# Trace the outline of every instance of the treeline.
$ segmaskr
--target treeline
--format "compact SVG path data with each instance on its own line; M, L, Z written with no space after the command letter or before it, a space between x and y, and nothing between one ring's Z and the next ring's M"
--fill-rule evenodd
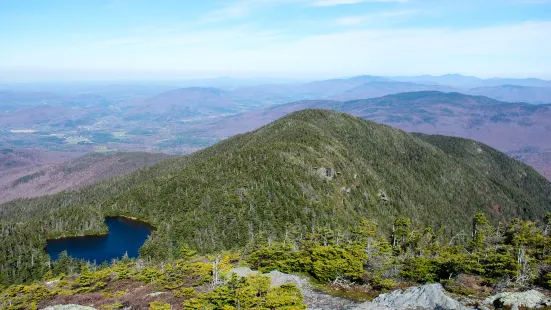
M282 242L270 242L256 249L248 256L248 260L253 267L263 271L278 270L285 272L294 272L307 273L316 279L324 283L331 281L367 284L380 289L391 289L401 282L413 282L418 283L443 282L454 292L469 294L469 288L458 287L454 280L465 275L477 277L478 285L490 287L526 287L530 286L551 287L551 216L546 216L544 226L538 226L535 222L516 219L507 224L491 225L483 214L479 213L473 218L472 231L458 233L452 236L446 235L429 227L416 226L408 218L397 218L394 222L391 231L381 232L374 221L363 219L360 225L345 233L328 229L322 229L308 235L303 239L290 237Z

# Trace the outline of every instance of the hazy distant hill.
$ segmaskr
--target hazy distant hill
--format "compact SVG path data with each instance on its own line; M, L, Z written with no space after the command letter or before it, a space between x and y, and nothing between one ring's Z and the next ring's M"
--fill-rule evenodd
M107 102L104 98L98 95L92 94L66 95L57 94L46 92L11 91L0 91L0 112L13 111L19 110L24 108L28 108L45 105L55 106L72 107L78 106L83 107L87 106L90 107L105 105Z
M125 114L127 118L133 119L137 118L167 120L168 119L180 119L218 115L237 112L240 110L237 104L233 102L226 92L222 90L214 88L207 88L193 87L191 88L185 88L168 91L134 102L132 102Z
M0 172L0 202L4 202L18 198L26 198L52 194L69 189L74 189L94 183L100 180L128 173L143 167L152 165L171 156L165 154L143 153L118 153L106 155L99 153L91 153L81 157L57 164L47 164L47 161L40 161L40 165L29 168L15 167ZM15 165L7 162L10 167ZM2 165L7 165L5 160Z
M81 153L65 152L47 152L34 149L0 149L0 173L7 170L16 169L24 169L40 165L59 163L82 155Z
M360 99L365 99L378 97L405 92L425 91L429 90L434 91L451 92L457 90L448 86L419 84L406 82L395 82L385 81L383 82L368 82L339 94L331 97L328 99L342 101Z
M547 103L551 103L551 87L537 87L529 86L507 85L502 85L498 86L474 88L468 91L469 94L487 96L498 100L512 102L525 102L538 104Z
M427 84L433 84L446 85L452 87L464 88L468 88L480 86L480 84L483 80L479 78L472 76L466 76L458 74L448 74L440 76L427 75L415 76L401 76L391 77L389 78L396 81L411 82Z
M143 86L140 81L133 85L82 85L78 83L68 85L65 93L57 94L46 92L0 91L0 145L4 148L35 148L44 150L88 152L96 150L123 151L146 151L185 154L215 143L224 129L213 127L211 120L218 117L253 111L304 100L330 100L347 101L373 98L395 93L418 91L454 91L477 94L512 102L546 103L549 88L529 86L486 86L503 83L516 83L524 85L551 85L549 81L534 79L482 79L454 74L439 76L385 77L367 75L309 82L275 79L239 79L225 78L200 80L174 81ZM61 90L62 86L45 85L46 89ZM250 129L257 128L248 124L239 124ZM213 128L212 134L205 132L204 128ZM189 126L199 128L199 132L192 131ZM172 90L157 92L166 88L173 86ZM263 124L251 118L253 124ZM386 118L378 118L379 121L386 122Z
M431 83L466 89L480 87L489 87L505 85L511 85L535 87L551 87L551 81L533 78L518 79L510 78L497 78L483 79L472 76L466 76L458 74L445 74L447 75L436 76L430 75L389 77L391 79L396 81L413 82L427 84Z

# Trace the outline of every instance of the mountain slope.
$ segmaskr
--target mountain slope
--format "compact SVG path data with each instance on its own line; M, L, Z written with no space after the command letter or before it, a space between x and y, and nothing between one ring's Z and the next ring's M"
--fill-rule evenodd
M215 135L222 138L255 129L292 112L308 108L318 108L336 110L412 132L449 135L475 139L507 153L524 153L524 150L539 150L535 153L545 153L551 151L551 139L541 139L551 135L551 128L548 123L551 118L551 105L534 105L526 103L514 103L504 102L481 96L475 96L456 93L446 93L434 91L423 91L419 92L403 93L376 98L343 102L326 100L302 101L217 119L209 123L199 124L191 128L198 135ZM530 156L536 155L531 151ZM550 179L551 174L546 174Z
M551 87L536 87L528 86L506 85L499 85L501 86L485 87L475 88L468 91L470 94L487 96L498 100L512 102L526 102L539 104L546 103L551 103Z
M46 236L101 231L103 217L107 215L123 215L141 218L151 222L157 229L142 250L142 254L159 259L169 258L184 242L204 252L246 246L261 233L270 240L283 239L286 235L328 226L346 233L347 227L357 222L361 216L376 219L381 226L388 228L397 216L408 216L418 223L444 229L446 233L467 230L472 216L477 212L484 212L494 221L518 217L539 220L551 209L551 184L531 168L478 142L450 137L419 137L390 127L359 119L343 113L321 110L304 110L290 115L250 133L236 136L189 156L171 159L128 175L104 181L82 189L34 199L14 201L0 206L0 216L9 228L22 230L38 249L44 244ZM0 244L10 245L5 236Z
M476 211L490 211L499 206L501 216L508 218L515 216L536 218L551 208L551 184L532 169L480 143L457 138L441 137L451 148L437 147L402 131L335 112L306 109L283 118L254 132L229 139L193 156L189 165L168 181L145 183L111 201L108 208L119 213L121 209L145 218L156 218L162 208L168 212L169 206L178 206L163 219L179 226L172 238L185 240L200 248L212 249L245 244L248 238L242 232L264 230L274 238L281 237L290 222L304 229L327 224L342 228L360 216L377 218L382 225L399 215L409 216L422 223L460 229ZM321 167L330 168L338 174L330 181L316 171ZM212 244L205 231L223 238ZM505 178L500 171L509 171ZM465 154L470 154L471 158L464 160Z
M24 169L11 170L0 172L0 202L4 202L18 198L27 198L53 194L63 190L79 188L96 182L103 179L110 178L130 172L143 167L152 165L162 160L166 159L171 156L164 154L142 153L118 153L106 155L99 153L91 153L69 161L57 164L43 165L36 167Z

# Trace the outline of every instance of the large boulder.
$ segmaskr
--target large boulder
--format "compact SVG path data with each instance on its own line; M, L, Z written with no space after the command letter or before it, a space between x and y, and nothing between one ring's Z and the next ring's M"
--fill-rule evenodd
M397 290L387 294L382 294L375 298L372 302L368 302L360 305L353 309L364 310L404 310L408 309L429 310L437 309L442 310L461 310L474 309L465 306L456 300L448 296L444 293L444 289L441 284L432 284L413 287L403 290Z
M542 293L536 290L531 290L523 292L505 292L494 295L487 298L483 301L484 304L491 305L497 308L501 308L505 306L509 306L513 308L524 307L531 308L535 308L541 306L547 305L549 299Z
M96 309L91 307L85 306L76 305L72 304L68 304L70 305L57 305L48 307L43 309L44 310L96 310Z

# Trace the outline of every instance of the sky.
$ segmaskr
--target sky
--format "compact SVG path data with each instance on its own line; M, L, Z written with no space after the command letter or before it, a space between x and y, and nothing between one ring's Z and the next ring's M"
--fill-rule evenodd
M66 80L207 78L221 76L244 77L261 77L320 78L367 74L388 76L456 73L481 77L531 77L551 79L551 0L225 0L13 0L0 0L0 81L43 81Z

